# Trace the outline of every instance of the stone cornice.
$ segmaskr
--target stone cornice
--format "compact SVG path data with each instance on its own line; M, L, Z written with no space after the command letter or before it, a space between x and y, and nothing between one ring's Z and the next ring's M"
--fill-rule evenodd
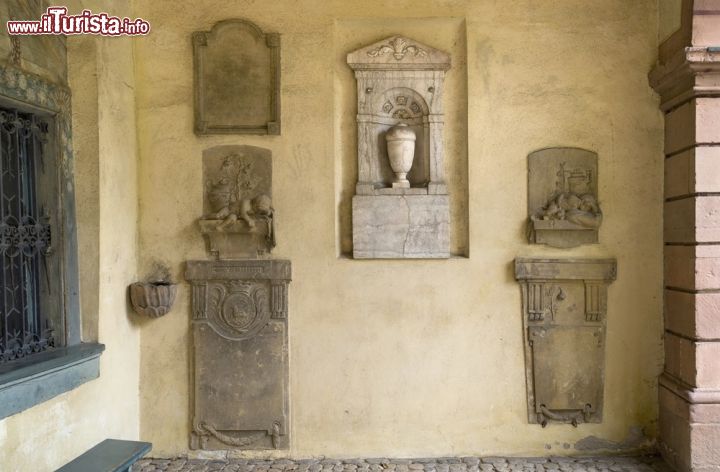
M649 83L661 97L661 109L666 112L694 98L701 97L720 97L720 48L712 47L689 47L681 50L668 60L657 65L649 74Z
M659 384L684 400L692 404L720 404L720 390L694 387L689 385L664 371L659 380Z

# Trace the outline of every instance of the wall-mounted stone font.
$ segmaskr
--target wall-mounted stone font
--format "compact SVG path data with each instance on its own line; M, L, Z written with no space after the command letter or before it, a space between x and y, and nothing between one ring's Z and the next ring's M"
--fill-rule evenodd
M616 261L612 259L522 259L515 259L515 277L521 283L529 422L545 426L550 422L568 423L576 426L580 423L598 423L602 421L603 403L607 301L607 287L616 277Z
M568 248L590 243L598 243L598 230L602 222L602 214L598 201L598 174L597 153L575 148L548 148L531 153L528 157L528 234L531 243L545 244L553 247Z
M276 33L265 33L253 23L243 19L231 19L217 22L211 30L193 33L195 92L195 131L197 135L218 134L280 134L280 36Z
M448 54L404 37L394 36L347 54L347 62L354 71L357 82L358 178L352 204L353 254L354 258L449 258L450 221L448 192L444 177L443 110L442 102L445 71L450 68L450 58Z

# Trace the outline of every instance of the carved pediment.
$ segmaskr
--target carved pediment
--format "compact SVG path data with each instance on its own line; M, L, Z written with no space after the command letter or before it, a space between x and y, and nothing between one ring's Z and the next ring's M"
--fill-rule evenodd
M446 70L450 68L451 62L449 54L403 36L393 36L347 54L347 61L351 68L355 70L379 69L408 70Z

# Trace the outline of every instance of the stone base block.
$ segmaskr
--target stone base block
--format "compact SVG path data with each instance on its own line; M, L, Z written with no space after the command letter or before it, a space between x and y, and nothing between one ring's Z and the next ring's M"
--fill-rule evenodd
M541 244L545 244L552 247L563 248L570 248L585 244L594 244L598 242L598 229L591 229L563 220L535 220L531 222L532 228L530 239L530 243Z
M720 468L720 390L693 389L664 374L660 381L659 395L660 403L660 437L659 448L667 462L680 472L717 472Z
M204 219L199 221L201 232L206 239L209 252L217 258L222 259L245 259L263 257L269 254L274 244L272 236L272 227L270 221L258 221L255 227L250 227L243 221L238 221L231 223L226 227L222 228L223 220L210 220Z
M448 195L389 195L367 196L356 195L353 199L353 257L360 259L385 258L449 258L450 219Z

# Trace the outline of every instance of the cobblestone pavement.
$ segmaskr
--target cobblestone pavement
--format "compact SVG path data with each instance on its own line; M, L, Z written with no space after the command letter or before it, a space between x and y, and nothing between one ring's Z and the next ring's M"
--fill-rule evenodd
M172 460L152 459L143 459L134 465L132 472L178 471L229 472L517 472L561 472L585 471L590 472L665 472L670 471L658 457L649 456L580 458L497 458L493 457L481 458L444 458L404 460L396 459L336 460L327 459L289 460L254 460L232 459L225 461L177 458Z

